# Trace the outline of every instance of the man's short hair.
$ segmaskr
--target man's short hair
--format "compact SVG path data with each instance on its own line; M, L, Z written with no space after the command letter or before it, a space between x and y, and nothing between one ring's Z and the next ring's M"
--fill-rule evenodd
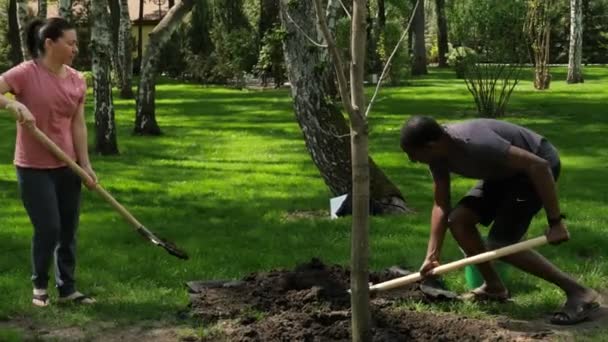
M403 150L407 148L420 148L433 141L437 141L445 133L442 127L431 117L421 116L416 115L408 119L404 124L401 130L400 139L400 145Z

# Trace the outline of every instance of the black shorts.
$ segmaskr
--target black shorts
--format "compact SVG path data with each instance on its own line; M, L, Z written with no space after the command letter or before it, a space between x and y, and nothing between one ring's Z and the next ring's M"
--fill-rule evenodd
M479 181L458 203L456 207L463 206L473 211L479 216L481 224L485 226L493 225L488 234L488 240L499 245L505 245L519 242L526 233L533 218L543 206L542 202L529 178L523 173L507 179L495 181ZM558 163L552 167L553 178L557 181L562 166Z

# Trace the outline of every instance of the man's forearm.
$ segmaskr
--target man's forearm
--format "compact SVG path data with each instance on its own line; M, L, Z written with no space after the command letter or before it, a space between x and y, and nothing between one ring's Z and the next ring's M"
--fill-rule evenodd
M542 202L548 218L553 219L560 217L560 209L557 195L556 186L550 167L546 164L540 164L531 168L530 175L531 179Z
M447 217L449 212L450 211L437 205L434 205L432 210L431 221L431 229L430 236L428 244L427 253L427 257L432 259L439 260L441 253L442 246L447 228Z

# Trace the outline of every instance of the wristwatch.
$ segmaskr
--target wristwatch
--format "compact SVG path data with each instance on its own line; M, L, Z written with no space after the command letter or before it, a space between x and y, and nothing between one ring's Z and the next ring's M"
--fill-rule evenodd
M558 217L554 218L552 218L548 217L547 220L549 227L551 227L559 223L564 219L567 217L561 213Z

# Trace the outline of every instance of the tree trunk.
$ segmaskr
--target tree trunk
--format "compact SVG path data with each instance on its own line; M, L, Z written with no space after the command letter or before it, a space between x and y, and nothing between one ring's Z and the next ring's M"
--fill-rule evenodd
M21 56L23 61L30 59L30 55L27 46L27 35L26 28L28 17L28 4L27 0L17 0L17 5L16 9L19 32L21 52Z
M37 15L42 19L46 19L47 15L47 1L45 0L38 0L38 11Z
M260 0L260 9L259 32L260 42L262 39L269 30L273 28L273 26L279 22L279 3L275 0Z
M168 8L171 9L175 4L175 0L168 0Z
M129 14L128 0L120 0L119 6L120 17L118 35L118 44L117 48L118 54L117 72L119 76L120 97L124 99L130 99L134 97L132 89L133 62L132 49L131 22Z
M64 18L67 20L71 21L72 13L72 4L73 0L59 0L59 8L58 12L60 17Z
M351 155L349 139L349 128L347 122L337 106L333 104L327 94L327 68L319 68L320 65L326 65L329 61L325 49L313 48L307 39L284 14L287 7L284 2L290 0L281 0L281 20L288 34L284 42L284 52L289 81L290 81L296 119L304 136L305 143L313 161L333 196L352 193L351 168ZM370 188L372 202L378 209L378 214L403 213L408 211L400 191L370 158L371 183ZM316 28L314 7L309 1L303 1L289 8L290 15L306 32L311 37L319 37Z
M413 45L412 49L413 53L411 74L415 76L418 75L423 75L428 73L426 63L425 31L424 0L418 0L420 2L416 9L413 20L412 35ZM417 0L413 0L414 7Z
M183 0L176 3L149 35L149 40L141 63L140 80L137 97L137 110L134 129L134 134L145 135L160 135L161 131L156 121L155 112L155 87L156 69L160 53L167 42L175 31L181 24L184 18L192 9L195 3L195 0Z
M340 3L340 0L328 0L326 11L327 22L329 30L335 35L336 31L336 27L338 19L338 12L343 10ZM325 75L324 79L325 83L325 91L326 95L334 99L338 99L339 92L337 86L336 81L336 77L334 68L330 67L324 69ZM329 57L327 54L327 50L322 50L322 55L321 60L325 61L329 61Z
M582 61L582 45L583 35L582 12L582 0L570 0L570 34L569 57L568 73L567 78L567 83L583 83L583 76L581 63Z
M140 0L139 3L138 29L138 39L137 54L138 72L141 73L141 69L143 53L143 22L144 4L144 0Z
M550 88L551 75L548 68L550 45L551 19L551 9L555 0L529 0L527 14L525 25L525 29L531 43L532 50L534 57L535 72L534 87L539 90L544 90Z
M352 154L353 214L351 240L351 274L352 342L364 342L371 341L372 336L369 297L369 244L370 172L368 138L368 123L365 114L366 102L365 98L364 81L366 33L366 6L367 0L354 0L353 4L351 48L351 68L350 72L351 100L355 112L351 114L351 150Z
M120 0L106 0L109 6L110 20L111 18L110 25L111 29L112 45L114 48L111 53L112 59L112 68L118 78L120 84L120 78L121 76L118 72L118 58L119 60L118 51L118 46L120 19Z
M16 0L9 0L8 19L8 40L10 43L10 58L12 65L16 65L20 63L23 59L21 47L21 41L18 21L17 12L17 4Z
M377 7L378 5L377 12L378 32L380 33L384 32L384 30L386 22L386 18L385 1L383 0L377 0Z
M104 155L118 154L114 108L113 104L111 82L111 62L112 40L109 14L107 8L107 1L95 0L91 4L91 16L92 20L91 37L92 68L94 87L94 95L96 138L95 148L97 153Z
M448 45L448 32L447 21L445 11L445 0L436 0L435 4L437 21L437 30L438 52L438 67L448 67L447 61Z

